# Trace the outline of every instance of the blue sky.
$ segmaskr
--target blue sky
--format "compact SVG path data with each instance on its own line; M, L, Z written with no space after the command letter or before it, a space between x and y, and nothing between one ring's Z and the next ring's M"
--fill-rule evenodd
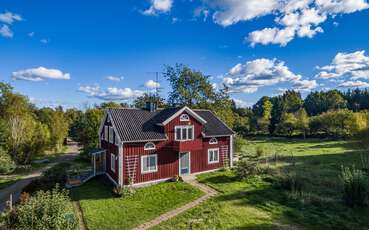
M218 89L224 83L231 87L233 97L241 105L250 105L264 95L275 95L287 89L297 89L305 96L310 90L344 89L369 86L369 54L364 53L369 49L369 6L367 0L289 0L248 0L142 0L110 1L87 1L3 0L0 4L0 80L11 83L16 91L26 95L38 106L53 106L59 104L68 107L83 107L88 104L99 103L105 100L130 101L144 92L149 92L156 85L154 72L163 70L163 66L181 63L212 76L211 80ZM158 78L163 96L167 95L168 85L164 78Z

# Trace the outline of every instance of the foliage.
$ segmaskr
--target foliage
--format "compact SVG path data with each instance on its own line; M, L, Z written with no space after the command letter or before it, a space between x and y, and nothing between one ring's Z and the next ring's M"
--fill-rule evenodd
M152 94L146 93L143 95L138 97L134 100L133 105L136 108L140 108L142 109L146 107L146 103L149 102L157 103L158 107L158 108L162 108L166 107L165 101L164 98L161 97L155 94Z
M302 194L306 186L304 179L301 175L291 172L285 171L278 175L277 186L294 194Z
M368 178L361 170L355 169L355 167L350 168L348 167L342 167L341 172L341 177L343 189L343 199L347 205L352 207L359 206L359 207L368 206L369 202L369 183Z
M69 163L60 163L50 168L44 172L43 173L41 177L33 181L25 187L24 186L23 191L32 194L36 192L41 190L45 191L50 190L57 184L59 184L64 185L66 180L67 171L70 165Z
M341 92L340 92L336 90L329 90L331 91L323 92L324 91L318 92L313 92L309 94L306 98L304 102L304 107L309 115L311 116L315 116L325 112L327 112L331 110L343 109L347 108L347 102L344 98Z
M22 199L22 203L17 206L13 211L9 211L5 217L6 222L5 229L25 229L44 230L48 229L52 230L63 229L69 230L76 229L77 225L77 219L70 205L70 199L66 190L60 190L57 185L52 191L40 191L31 197Z
M115 197L129 197L133 195L134 195L135 191L135 189L131 186L120 186L118 185L113 188L112 192Z
M260 172L257 163L254 162L248 159L243 159L238 161L236 167L235 171L237 176L241 179L245 179L251 176L257 175Z
M265 154L265 150L263 146L259 145L256 147L256 153L257 157L260 157L264 155Z
M15 163L7 153L0 147L0 174L6 174L10 173L14 171L16 167Z
M246 143L247 141L241 137L240 136L236 136L234 139L235 151L237 153L242 152L242 148Z

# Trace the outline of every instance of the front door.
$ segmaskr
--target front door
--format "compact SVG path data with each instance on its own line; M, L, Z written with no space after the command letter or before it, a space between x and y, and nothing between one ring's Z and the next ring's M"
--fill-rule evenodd
M182 175L186 175L190 174L190 152L184 152L179 154L179 174Z

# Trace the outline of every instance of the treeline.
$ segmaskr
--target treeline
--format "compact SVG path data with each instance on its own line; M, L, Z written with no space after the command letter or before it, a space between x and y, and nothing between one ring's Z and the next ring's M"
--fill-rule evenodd
M46 150L55 151L61 151L65 139L68 133L69 121L62 109L62 108L51 109L47 108L38 109L24 96L20 94L14 93L12 87L8 84L0 83L0 173L11 171L15 166L15 164L29 164L32 159L39 154L43 154Z
M289 136L298 135L302 136L337 137L351 137L359 135L366 131L369 125L369 91L357 89L352 91L342 92L336 90L332 90L324 92L312 92L303 100L301 94L295 91L286 91L283 95L272 97L262 97L255 105L250 108L240 108L233 110L245 119L247 121L243 124L234 126L235 130L244 135L256 135L260 134L267 135L274 135Z

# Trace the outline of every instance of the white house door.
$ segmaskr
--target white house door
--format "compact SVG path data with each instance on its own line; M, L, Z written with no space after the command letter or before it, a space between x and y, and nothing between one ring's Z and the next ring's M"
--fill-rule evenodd
M182 175L186 175L190 174L190 152L184 152L179 154L179 174Z

